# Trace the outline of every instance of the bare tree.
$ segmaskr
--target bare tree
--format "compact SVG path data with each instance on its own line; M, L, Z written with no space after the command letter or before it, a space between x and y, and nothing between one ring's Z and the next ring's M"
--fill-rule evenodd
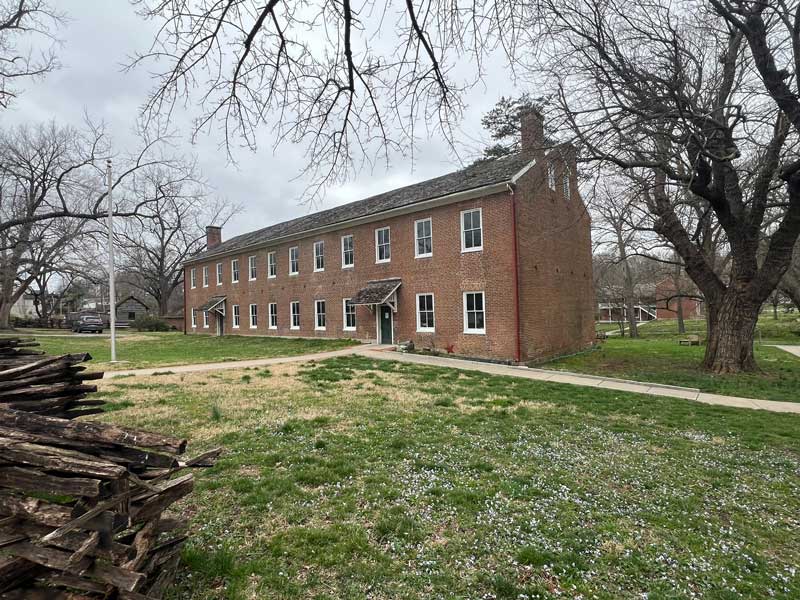
M76 236L85 235L95 219L106 217L106 188L103 180L106 152L102 130L93 128L83 131L51 124L21 127L0 132L0 328L8 328L11 307L43 270L49 270L66 245L74 243ZM178 161L164 159L153 141L145 141L143 150L131 156L120 156L117 165L119 175L113 183L116 193L116 214L128 216L138 214L150 203L161 199L160 190L154 188L149 195L135 195L138 178L145 168L158 164L169 174L172 182L184 181L189 176Z
M21 82L43 76L60 66L54 50L53 30L59 26L64 17L44 0L0 0L0 108L7 108L12 100L17 97L17 85ZM44 51L34 51L33 45L43 41L49 43L51 47Z
M240 209L225 200L209 198L206 188L198 181L171 181L168 173L158 168L152 168L139 182L145 187L140 192L146 196L156 195L153 190L158 190L159 199L149 204L144 212L136 218L128 219L124 227L116 235L126 265L122 268L130 270L135 277L128 278L129 283L155 300L160 316L168 314L170 297L183 281L183 261L206 247L206 226L212 224L222 226Z

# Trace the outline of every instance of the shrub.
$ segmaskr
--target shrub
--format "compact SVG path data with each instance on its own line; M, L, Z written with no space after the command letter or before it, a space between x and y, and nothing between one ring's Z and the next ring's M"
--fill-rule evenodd
M170 331L172 328L165 320L153 315L144 315L139 317L138 317L132 322L132 326L139 331L146 331L161 332Z

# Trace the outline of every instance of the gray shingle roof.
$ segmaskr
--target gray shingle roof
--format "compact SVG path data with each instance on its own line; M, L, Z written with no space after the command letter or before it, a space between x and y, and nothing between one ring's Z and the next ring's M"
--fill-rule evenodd
M479 161L463 169L432 179L390 191L357 201L307 215L234 237L211 250L203 252L191 258L192 262L219 255L256 245L268 245L271 240L285 237L390 210L404 207L435 198L508 181L532 160L532 155L525 153L520 153L496 159Z
M381 304L386 301L389 297L402 283L400 279L396 278L390 279L367 282L367 285L356 293L351 300L351 304L356 305L366 305Z

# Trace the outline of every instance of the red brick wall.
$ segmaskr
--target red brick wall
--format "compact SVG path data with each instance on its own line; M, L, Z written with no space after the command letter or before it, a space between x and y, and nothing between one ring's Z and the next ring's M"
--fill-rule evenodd
M231 256L189 266L186 273L186 332L191 333L215 333L215 323L212 315L209 329L202 329L202 315L198 314L198 328L191 328L191 308L200 306L212 295L227 295L226 333L313 337L350 337L372 341L376 336L376 318L367 307L357 307L357 332L343 331L342 299L352 297L369 280L401 277L403 282L398 292L398 312L395 316L395 342L412 339L418 347L435 347L445 351L449 345L456 354L513 360L515 352L515 297L513 283L512 206L510 194L504 193L477 200L472 200L305 238L301 240L239 254L240 282L231 284ZM463 334L463 291L485 291L486 335ZM482 251L461 253L460 211L479 206L482 212L484 242ZM436 333L416 333L416 293L434 293ZM414 221L428 217L432 218L433 257L416 259L414 255ZM390 263L375 264L375 229L390 225L392 258ZM355 243L355 269L341 269L341 235L353 234ZM314 330L314 302L317 298L326 300L327 326L325 331ZM325 272L313 272L313 243L320 240L325 242ZM299 245L300 275L288 275L288 248ZM299 331L289 329L290 302L294 300L300 300L301 327ZM276 279L267 279L267 252L276 250L278 271ZM278 303L278 330L268 330L268 306L271 301ZM258 328L249 329L249 303L258 304ZM256 255L257 280L248 282L248 255ZM241 328L232 330L232 304L240 304ZM202 288L202 264L209 264L210 286ZM216 286L216 262L223 262L223 285ZM189 289L191 266L197 268L197 289Z
M522 360L531 360L578 351L591 345L594 338L594 295L592 275L590 218L577 190L576 166L570 151L556 148L545 157L540 154L534 167L518 180L516 198L519 264L519 287L521 311L521 342ZM566 201L563 192L564 155L570 164L570 198ZM555 192L548 188L547 163L553 159L556 165Z

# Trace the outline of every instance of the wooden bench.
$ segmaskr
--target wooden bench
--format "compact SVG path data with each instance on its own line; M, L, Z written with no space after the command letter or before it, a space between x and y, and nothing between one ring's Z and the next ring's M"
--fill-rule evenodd
M687 346L700 346L700 339L698 335L690 335L685 338L679 340L679 344L682 346L686 345Z

